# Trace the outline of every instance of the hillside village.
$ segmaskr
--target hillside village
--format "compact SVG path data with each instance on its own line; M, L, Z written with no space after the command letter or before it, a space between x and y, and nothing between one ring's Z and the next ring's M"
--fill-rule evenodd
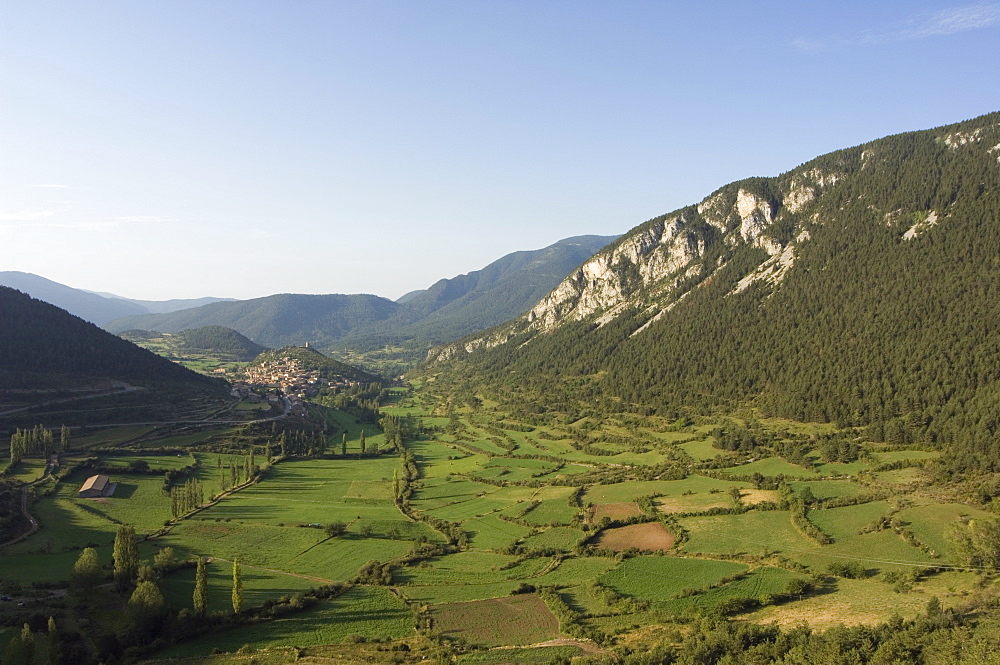
M258 394L261 387L280 389L289 400L292 414L303 415L305 410L302 400L317 396L322 388L345 388L353 386L358 382L342 376L324 376L322 369L308 369L300 359L289 356L283 356L270 360L260 360L242 370L244 382L234 384L234 390L239 390L245 398L253 400Z

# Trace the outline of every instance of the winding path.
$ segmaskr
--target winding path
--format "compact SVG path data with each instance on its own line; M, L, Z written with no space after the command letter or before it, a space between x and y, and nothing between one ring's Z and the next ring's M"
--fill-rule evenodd
M21 488L21 503L20 507L23 514L30 524L29 530L14 538L0 544L0 550L23 540L35 533L39 527L37 520L30 514L27 508L28 492L30 487L47 479L52 474L53 470L59 466L59 459L58 455L51 455L43 475L35 480L25 484Z

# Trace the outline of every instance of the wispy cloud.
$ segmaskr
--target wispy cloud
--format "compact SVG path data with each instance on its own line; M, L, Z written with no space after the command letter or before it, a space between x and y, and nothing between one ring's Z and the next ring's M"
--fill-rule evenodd
M172 221L165 217L144 215L120 216L105 218L84 218L66 219L65 210L25 210L17 212L0 213L0 228L41 229L50 229L73 230L92 232L107 232L130 226L145 224L162 224Z
M892 26L879 29L869 29L847 36L829 36L821 38L810 38L800 37L792 40L791 45L798 50L806 52L816 52L851 46L888 44L953 34L1000 25L1000 5L993 2L947 8L934 12L915 14Z
M62 211L60 210L22 210L15 212L0 212L0 222L24 222L50 218Z
M56 184L38 184L34 185L28 185L32 188L51 189L62 189L66 190L71 189L80 189L82 188L70 185Z

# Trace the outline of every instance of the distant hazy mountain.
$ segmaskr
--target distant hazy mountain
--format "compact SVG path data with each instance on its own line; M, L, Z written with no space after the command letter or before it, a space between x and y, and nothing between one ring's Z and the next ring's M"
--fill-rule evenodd
M110 293L101 292L97 294L112 299L125 301L141 305L148 313L169 313L177 311L201 306L217 302L232 302L238 300L231 298L205 297L190 299L173 299L161 301L130 299Z
M499 324L527 311L574 269L618 237L587 235L563 239L543 249L510 253L477 271L438 281L427 289L408 293L397 301L410 310L416 320L390 332L395 338L437 343L454 339Z
M0 285L7 286L54 305L95 324L101 325L116 318L147 312L146 308L136 303L105 297L86 291L67 286L30 273L14 271L0 272Z
M34 274L16 271L2 271L0 275L0 285L11 287L54 305L95 324L102 325L113 319L136 314L170 312L230 299L209 297L194 299L178 299L158 301L134 300L108 293L100 293L71 287Z
M105 327L113 332L135 329L174 332L211 325L232 328L256 342L275 348L309 342L320 344L341 338L360 329L382 324L394 316L401 306L387 299L372 295L322 295L278 294L261 298L231 302L220 302L166 314L150 314L131 316L108 323Z
M478 271L439 281L427 289L411 292L396 302L373 295L317 295L283 294L243 301L221 302L170 313L130 316L107 323L105 327L115 333L135 329L173 332L210 325L232 328L258 343L273 347L312 343L319 346L344 345L371 348L391 343L425 350L428 343L441 343L505 321L526 311L566 275L615 237L581 236L563 240L543 249L509 254Z

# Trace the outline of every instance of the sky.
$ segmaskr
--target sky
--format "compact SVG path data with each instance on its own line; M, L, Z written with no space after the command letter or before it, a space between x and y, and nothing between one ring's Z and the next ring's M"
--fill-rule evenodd
M393 299L447 277L475 270L512 251L540 248L572 235L618 235L652 217L701 200L720 186L744 177L778 175L818 155L895 133L948 124L1000 109L1000 3L773 0L754 2L685 1L489 0L143 0L0 0L0 269L29 272L78 288L152 300L208 296L250 298L277 293L373 293Z

